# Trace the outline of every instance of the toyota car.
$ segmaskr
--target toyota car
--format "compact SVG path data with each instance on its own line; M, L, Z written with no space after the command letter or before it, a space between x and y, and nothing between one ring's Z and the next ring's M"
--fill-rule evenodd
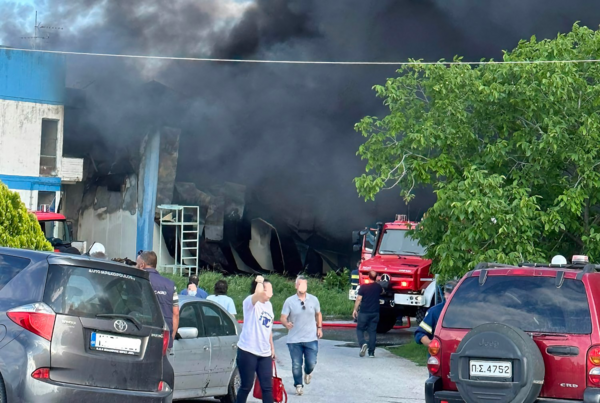
M171 368L166 356L169 334L146 272L117 263L80 256L48 253L6 248L0 248L0 402L121 402L136 403L171 402L174 382Z

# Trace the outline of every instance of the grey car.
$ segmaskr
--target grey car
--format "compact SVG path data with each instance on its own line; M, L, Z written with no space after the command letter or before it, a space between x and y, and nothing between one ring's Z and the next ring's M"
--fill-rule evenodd
M169 334L146 272L112 262L82 256L29 251L0 247L0 402L80 402L91 403L100 402L155 403L172 402L172 387L174 383L171 366L166 358Z
M219 305L210 301L188 296L180 296L180 316L179 327L173 347L173 354L171 358L175 374L175 384L174 399L182 399L204 397L217 397L224 403L234 403L240 383L240 379L236 364L238 334L239 328L234 318Z

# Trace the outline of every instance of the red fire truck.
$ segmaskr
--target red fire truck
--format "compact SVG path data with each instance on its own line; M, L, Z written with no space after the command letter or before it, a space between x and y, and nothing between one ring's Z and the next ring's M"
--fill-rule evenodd
M57 252L79 254L80 252L77 248L73 247L72 231L64 215L47 211L36 211L32 212L36 217L44 234L53 247L56 253Z
M357 231L353 232L353 241L355 251L361 250L361 260L357 277L355 273L349 296L350 300L355 300L360 286L369 282L368 275L369 271L374 270L378 275L377 279L382 285L386 291L380 301L380 321L378 327L378 332L385 333L393 328L398 318L402 316L415 317L418 323L423 319L428 309L435 304L438 297L437 288L434 276L430 271L431 261L423 257L426 253L426 249L419 245L418 241L409 236L408 231L415 228L419 223L408 221L406 215L397 215L395 222L385 223L378 223L376 229Z

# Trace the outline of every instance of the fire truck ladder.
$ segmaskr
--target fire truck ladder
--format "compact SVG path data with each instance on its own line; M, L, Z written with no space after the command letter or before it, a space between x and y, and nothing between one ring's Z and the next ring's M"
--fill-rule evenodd
M194 274L198 275L199 243L200 235L199 231L200 225L199 219L200 213L198 206L162 205L158 206L160 217L160 236L163 236L163 227L173 226L175 229L174 237L175 241L174 264L161 265L162 271L172 272L174 274L178 272L180 276ZM162 250L164 248L159 248L159 262L161 262Z

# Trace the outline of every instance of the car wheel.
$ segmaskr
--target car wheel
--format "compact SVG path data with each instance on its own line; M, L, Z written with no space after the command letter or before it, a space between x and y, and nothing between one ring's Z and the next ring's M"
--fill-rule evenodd
M419 307L417 310L415 316L417 326L418 325L423 321L426 315L429 308L425 307Z
M239 370L236 368L233 373L228 387L228 394L220 398L221 403L235 403L237 398L237 394L239 389L241 385L241 379L239 374Z
M497 403L531 403L536 401L544 382L545 368L542 355L537 346L530 336L516 327L499 323L489 323L475 327L463 338L456 351L451 355L450 370L450 380L456 384L462 398L468 403L492 402Z

